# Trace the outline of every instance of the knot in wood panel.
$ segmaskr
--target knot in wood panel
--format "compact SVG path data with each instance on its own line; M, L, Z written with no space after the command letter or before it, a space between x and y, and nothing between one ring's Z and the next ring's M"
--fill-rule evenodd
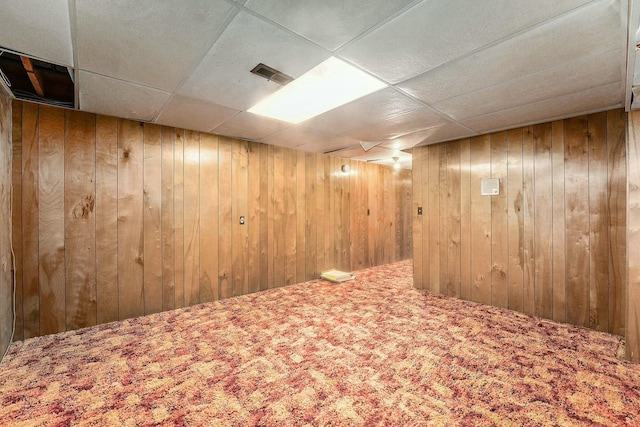
M72 210L72 214L73 218L78 219L87 219L93 211L95 203L94 194L90 194L86 196L82 200L75 205Z

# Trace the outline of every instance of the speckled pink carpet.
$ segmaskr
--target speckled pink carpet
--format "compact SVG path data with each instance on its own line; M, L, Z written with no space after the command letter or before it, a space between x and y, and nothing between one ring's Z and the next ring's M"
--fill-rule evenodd
M619 337L537 319L512 312L428 294L412 288L410 261L357 272L357 280L339 285L317 281L102 326L14 343L0 370L0 425L101 425L342 426L493 425L497 426L596 425L640 425L640 368L616 357L621 341Z

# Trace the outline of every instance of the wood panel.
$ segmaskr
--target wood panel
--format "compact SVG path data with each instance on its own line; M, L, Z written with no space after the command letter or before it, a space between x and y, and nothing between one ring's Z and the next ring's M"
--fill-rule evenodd
M218 139L215 135L202 134L200 142L200 178L199 182L200 204L200 211L199 215L200 229L199 251L200 257L199 303L218 300L218 242L219 238L218 209L219 198L218 191Z
M22 186L22 248L23 252L22 263L23 281L22 285L23 329L23 335L25 339L40 335L39 265L39 170L38 165L39 153L38 132L39 126L39 108L36 104L24 103L23 107L22 122L22 179L18 184Z
M609 238L608 234L607 199L608 164L607 159L607 112L588 115L588 137L589 141L588 164L589 225L590 229L589 240L589 281L590 285L589 296L589 327L596 330L603 331L609 331L609 260L608 253Z
M413 220L413 232L415 236L423 236L423 216L422 211L424 203L422 195L423 187L420 183L422 183L422 175L423 171L422 162L423 156L421 155L425 150L417 149L412 151L412 162L413 178L418 185L412 186L412 202L411 209ZM413 239L413 251L414 261L413 268L414 286L419 289L425 289L426 282L423 278L423 238ZM417 212L420 208L420 213ZM424 173L429 172L425 170Z
M65 157L64 137L65 133L65 111L52 107L40 106L39 148L39 198L40 202L39 225L39 268L40 302L40 330L42 334L48 334L60 332L66 330L65 281L65 177L64 169Z
M552 127L551 123L533 126L534 172L535 185L534 190L534 252L535 256L534 267L534 277L535 315L549 319L553 318L553 259L552 248L553 226L552 222L553 214L553 183L551 150L552 140Z
M163 310L169 310L176 307L175 272L175 255L174 196L174 158L175 132L174 128L162 127L162 168L161 172L162 176L161 180L162 190L161 196L162 246L162 256Z
M636 363L640 363L640 257L631 255L640 253L640 111L634 111L629 114L627 151L628 149L628 171L627 197L629 201L627 208L627 239L628 263L627 278L628 282L627 303L627 310L625 336L626 345L625 349L627 358Z
M566 295L571 304L567 306L567 321L576 325L589 326L589 293L590 289L589 274L589 200L588 149L589 143L587 121L586 116L567 120L565 126L565 181L567 264L567 285Z
M97 324L95 221L95 137L95 115L79 112L66 111L66 128L64 144L65 178L64 182L65 236L66 328L71 330ZM131 203L132 223L138 224L137 236L138 250L140 247L140 232L142 224L141 211L133 212L134 203ZM142 179L140 171L134 172L139 181L133 188L141 187ZM135 154L141 162L141 146ZM129 268L126 272L133 272Z
M144 226L143 249L144 256L143 263L143 278L144 308L145 314L157 313L163 310L162 254L161 249L161 235L162 231L161 216L161 202L162 180L161 170L162 166L161 127L157 125L145 124L143 130L143 148L144 152L143 177L143 220Z
M199 181L200 149L199 133L194 131L185 131L184 146L184 197L183 201L184 213L184 305L189 306L199 302L200 256L200 217L200 185Z
M471 216L474 222L471 232L471 254L472 284L471 301L487 304L491 304L491 201L489 197L481 195L481 180L490 178L490 137L489 135L471 138Z
M395 172L392 168L178 129L24 103L15 101L13 182L15 214L12 221L17 242L18 337L36 336L44 332L72 329L247 293L310 279L328 267L350 270L411 257L411 171ZM52 268L55 249L65 261L59 269ZM63 305L53 304L51 295L62 295ZM339 172L342 164L350 165L351 174ZM239 225L239 215L245 216L246 225Z
M22 210L22 163L22 121L23 103L14 101L12 104L12 146L13 150L12 157L12 181L13 185L12 200L12 245L15 256L15 268L14 272L15 288L15 325L14 340L24 340L23 290L23 264L22 266L23 254L22 249L23 245L22 224L23 219Z
M446 247L447 253L447 262L446 293L447 295L459 298L461 293L461 248L460 244L461 236L461 184L460 161L460 142L458 141L447 145L446 156L446 186L447 190L446 194L447 216L446 226L447 232L447 243Z
M508 270L508 245L506 244L508 236L507 211L507 194L506 190L507 168L507 132L499 132L491 135L491 178L499 179L500 185L500 195L490 196L491 208L491 228L492 232L491 245L491 298L492 304L498 307L507 308L509 299L509 290L507 274Z
M118 236L117 255L118 277L119 319L129 318L144 315L143 273L143 172L143 131L142 124L131 121L120 121L118 131Z
M421 227L414 227L414 241L422 240L421 257L415 252L414 263L422 268L422 283L415 284L437 292L451 294L450 286L442 286L441 280L456 281L458 272L456 261L460 259L460 297L543 317L624 335L633 314L624 317L626 283L634 275L625 276L625 260L632 249L626 247L625 227L627 207L625 180L625 114L621 109L526 127L414 149L414 184L422 187L413 191L425 206ZM501 195L489 197L480 195L480 180L489 176L501 179ZM459 149L459 173L452 167L452 159ZM460 198L460 221L455 217L456 205L451 201ZM460 233L459 250L452 242L459 227ZM446 153L447 161L441 162L442 152ZM443 265L449 269L442 275ZM443 253L443 244L450 249ZM640 346L640 332L636 338Z
M95 190L96 264L97 324L105 323L118 320L118 276L117 249L118 227L117 192L118 156L118 124L115 118L103 116L96 116L96 177Z
M12 103L9 97L5 95L4 91L0 89L0 212L3 212L0 216L0 363L11 343L14 326L13 279L15 272L13 267L12 246L12 217L11 212L13 203L11 190L14 171L12 167L12 143L11 139L12 125Z

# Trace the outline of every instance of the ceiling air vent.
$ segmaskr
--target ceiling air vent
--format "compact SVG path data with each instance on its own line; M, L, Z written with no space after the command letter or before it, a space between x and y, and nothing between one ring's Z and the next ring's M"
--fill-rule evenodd
M251 70L251 73L253 73L274 82L284 86L294 80L293 78L275 69L264 64L260 63Z
M71 76L72 70L68 67L51 63L4 49L0 46L0 76L7 87L17 99L70 108L74 108L74 83Z

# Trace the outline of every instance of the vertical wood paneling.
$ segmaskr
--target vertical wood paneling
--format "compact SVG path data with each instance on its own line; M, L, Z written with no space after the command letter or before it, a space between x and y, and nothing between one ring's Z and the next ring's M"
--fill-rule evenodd
M64 147L65 119L63 110L41 105L40 110L39 143L39 199L40 203L39 222L39 276L40 298L40 334L47 334L56 333L66 330L65 317L65 211L64 207L65 193L64 168L65 154Z
M22 166L23 162L22 149L22 119L23 103L15 101L12 104L12 183L13 187L12 196L12 245L15 256L15 268L14 272L15 290L15 323L14 340L20 340L24 339L23 293L23 267L22 262L23 258L22 245L23 247L22 212Z
M446 176L447 190L446 194L447 212L447 265L447 275L446 280L447 288L446 295L453 296L459 298L461 293L461 249L460 245L461 235L461 197L460 148L460 141L456 141L447 145L446 156L447 156L446 165Z
M199 249L200 257L199 302L208 302L218 299L218 242L219 238L218 217L218 162L218 139L215 135L201 134L200 145L200 176L199 187L200 201L199 225L200 233Z
M184 251L184 239L185 235L184 218L184 198L185 194L184 175L184 130L175 130L174 149L174 197L173 201L174 217L174 287L175 308L180 308L184 307L185 299L185 292L184 271L185 266Z
M521 128L414 149L414 187L413 209L417 209L420 196L427 207L420 226L414 227L414 241L422 240L421 255L415 250L414 263L422 269L422 283L416 282L416 287L424 286L436 292L452 294L448 284L457 279L457 250L442 251L443 245L452 248L456 229L460 228L460 297L539 316L621 334L632 320L632 315L624 316L626 282L625 265L627 253L625 229L627 202L625 183L625 114L621 109L608 112ZM480 197L480 181L490 175L501 180L501 195ZM458 224L452 199L460 197L460 219ZM452 167L452 156L459 149L459 173ZM447 161L441 160L444 151Z
M522 158L523 172L523 228L524 232L523 243L523 309L524 313L531 315L535 314L535 232L535 207L534 203L535 195L535 168L533 134L533 128L530 126L523 129L523 154Z
M117 238L118 222L117 199L118 149L117 145L118 137L118 124L115 118L103 116L96 116L96 189L95 212L96 236L96 284L97 306L97 320L99 324L118 320L118 289Z
M589 242L589 280L590 284L589 303L589 327L601 331L609 331L609 261L608 256L609 246L607 204L607 183L608 179L607 148L607 112L588 115L588 128L589 150L588 154L589 188L589 225L590 229Z
M588 135L587 120L585 116L566 120L565 129L565 162L566 228L567 260L567 301L571 302L567 307L567 321L581 326L589 326L589 293L590 289L589 274L589 214Z
M508 308L520 312L524 310L524 296L523 292L524 286L524 217L523 182L523 165L522 161L523 151L523 133L522 129L509 130L507 135L508 143L508 166L507 196L508 216L507 214L509 268L508 272L509 302Z
M439 239L440 219L439 195L440 191L439 169L440 145L431 145L427 147L428 151L428 202L429 224L429 257L427 261L429 264L429 284L428 289L432 292L440 292L440 243Z
M484 136L471 138L471 216L474 222L471 235L471 254L472 286L471 299L476 302L487 304L491 304L491 203L490 196L481 196L481 180L490 178L490 136Z
M162 166L161 127L157 125L145 124L143 129L144 147L143 183L144 233L143 286L145 314L157 313L163 310L162 254L161 249L161 235L162 231L161 214L161 202L162 180L161 170Z
M627 221L626 212L626 179L627 175L626 162L626 113L622 110L614 110L607 113L608 187L607 209L609 222L609 275L610 289L609 306L610 332L624 336L625 326L626 295L627 281L626 271L627 265L626 226Z
M626 344L626 355L628 359L636 363L640 363L640 257L634 255L640 253L640 110L629 113L628 136L628 142L627 146L628 154L628 172L627 197L628 201L627 210L627 240L628 262L627 278L628 282L626 326L625 332Z
M144 314L143 275L143 191L143 161L142 128L140 123L129 121L120 121L118 132L118 268L119 319L123 319L137 316Z
M260 213L262 208L260 197L261 178L260 173L261 159L260 144L251 143L247 146L249 151L247 168L248 180L247 231L248 235L247 262L248 273L247 278L248 292L251 293L259 291L261 287L260 276L261 261L260 254L260 231L262 226Z
M18 118L14 118L14 204L14 232L21 240L17 243L18 317L19 337L82 327L241 294L307 280L327 268L350 270L411 257L411 171L395 171L388 167L149 124L16 102ZM57 249L64 264L56 271L53 254ZM63 304L56 309L51 295L62 295ZM339 171L342 163L351 166L349 175ZM64 238L61 245L54 245L56 233ZM23 289L20 274L32 284ZM51 271L61 272L61 280L56 280ZM245 216L245 225L238 224L240 215ZM61 291L53 290L59 282Z
M500 195L490 196L491 204L492 235L491 254L491 279L492 287L491 296L492 304L498 307L507 308L509 299L509 290L507 274L508 268L508 245L504 243L508 242L507 205L507 162L507 132L499 132L491 135L491 178L500 179Z
M413 179L417 184L412 186L412 203L411 205L413 221L413 235L422 237L423 233L422 223L423 225L423 214L418 214L418 208L423 209L423 203L422 194L423 186L421 186L423 169L422 164L422 153L426 150L420 149L414 149L412 152L412 161ZM422 250L423 238L417 238L413 240L413 253L414 259L413 268L414 286L419 289L425 289L426 282L423 278L422 260L424 259Z
M96 136L95 125L95 115L79 112L66 111L65 152L65 236L66 296L66 329L75 329L96 324L97 320L95 227L95 140ZM131 219L141 228L142 214L141 209L135 211L136 217ZM141 189L142 177L139 170L135 173L139 183L131 188ZM135 153L136 159L142 160L141 146ZM137 249L141 246L141 234L137 231ZM133 208L133 202L129 207Z
M234 141L232 148L232 183L231 194L235 196L232 199L232 248L233 296L248 294L248 269L246 269L248 245L248 226L247 222L248 202L247 196L248 188L248 142L244 141ZM245 224L240 224L240 216L244 216Z
M23 297L22 302L23 314L24 339L40 335L40 325L39 258L39 170L38 166L39 150L38 138L39 118L38 105L24 102L22 120L22 228L22 244L23 256L22 261L23 275Z
M161 183L162 187L161 200L162 242L162 261L163 305L163 310L169 310L175 308L175 248L174 205L174 156L175 132L174 128L162 127L162 152Z
M218 247L219 263L218 278L219 298L227 298L233 296L232 247L232 181L232 144L231 140L225 137L219 137L219 144L219 236Z
M553 320L564 322L566 318L566 301L565 294L566 286L565 263L566 248L565 239L565 180L564 159L565 155L564 150L564 128L563 121L557 121L552 123L552 155L553 205L552 222L553 234L552 238L553 276Z
M194 131L185 131L184 146L184 266L184 296L185 306L189 306L199 302L200 255L199 251L200 229L200 185L199 181L200 151L200 140L199 133Z
M306 248L305 217L307 200L305 179L306 175L306 168L305 153L301 151L294 151L297 157L296 164L296 210L295 208L296 216L296 283L304 282L306 279Z
M13 202L12 198L13 178L12 160L13 156L12 137L12 100L2 91L0 95L0 216L0 355L1 359L10 346L14 330L14 278L15 272L13 267L12 244L12 208Z
M535 182L534 191L534 221L535 225L534 240L535 266L534 271L535 303L535 315L549 319L553 317L553 277L552 238L553 234L552 223L553 213L552 204L553 200L552 163L551 155L552 133L552 127L551 123L533 126L534 162L534 178Z

